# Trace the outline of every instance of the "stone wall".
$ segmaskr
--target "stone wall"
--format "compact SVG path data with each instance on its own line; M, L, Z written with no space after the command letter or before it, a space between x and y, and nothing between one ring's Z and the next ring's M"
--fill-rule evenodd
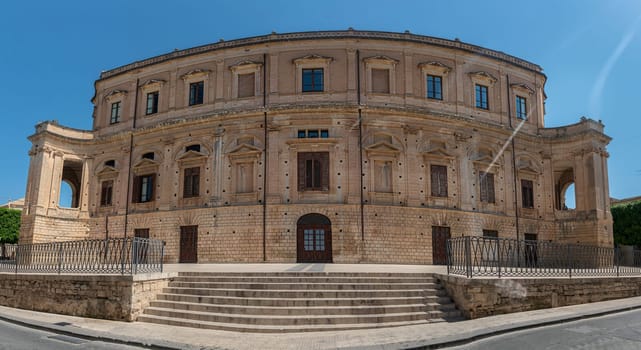
M14 274L0 273L0 305L30 310L85 317L124 321L134 321L142 311L168 283L173 275L165 273L132 275L65 275L43 274Z
M466 317L471 319L494 315L595 302L638 296L641 296L641 277L555 278L479 278L469 279L457 276L439 275L438 278L459 309Z

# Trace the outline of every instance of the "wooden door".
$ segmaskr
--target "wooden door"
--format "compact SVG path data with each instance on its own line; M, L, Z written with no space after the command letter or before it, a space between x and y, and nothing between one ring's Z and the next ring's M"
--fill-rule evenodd
M447 265L447 240L451 238L450 231L450 227L436 226L432 226L432 251L433 265Z
M298 262L307 262L322 263L332 262L331 227L330 225L320 224L299 224L297 230L297 238Z
M180 263L197 263L197 239L198 237L197 226L181 226L180 245Z
M143 238L140 240L138 240L136 244L137 254L136 256L137 258L136 262L140 264L147 264L148 246L149 248L147 239L149 239L149 228L142 229L134 229L134 238Z

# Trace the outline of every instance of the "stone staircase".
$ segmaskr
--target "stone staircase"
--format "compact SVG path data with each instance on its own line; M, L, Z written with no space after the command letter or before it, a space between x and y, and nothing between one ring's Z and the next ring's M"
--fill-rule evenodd
M454 304L431 273L332 273L300 272L260 273L228 273L182 272L157 297L137 320L139 321L199 328L247 332L295 332L358 329L410 325L459 320L463 319Z

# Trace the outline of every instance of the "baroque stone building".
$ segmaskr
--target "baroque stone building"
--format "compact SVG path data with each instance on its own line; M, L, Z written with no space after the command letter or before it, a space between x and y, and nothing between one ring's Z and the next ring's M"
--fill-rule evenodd
M576 124L554 128L544 128L545 77L540 66L506 54L462 42L404 33L351 30L278 34L215 43L146 59L104 72L95 83L93 130L87 131L60 126L55 122L39 123L30 139L33 144L21 236L22 243L138 236L164 239L168 262L248 262L443 263L446 237L475 235L612 246L606 147L610 140L599 121L583 118ZM73 189L70 208L59 205L61 182ZM566 208L566 190L574 184L576 209Z

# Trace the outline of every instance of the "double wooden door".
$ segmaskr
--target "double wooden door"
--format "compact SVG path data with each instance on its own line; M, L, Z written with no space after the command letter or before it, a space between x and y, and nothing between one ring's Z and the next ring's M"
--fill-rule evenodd
M180 241L180 254L179 263L197 263L198 231L198 226L181 226Z
M325 224L299 224L297 228L297 261L304 263L312 262L315 263L332 263L332 250L331 225Z

